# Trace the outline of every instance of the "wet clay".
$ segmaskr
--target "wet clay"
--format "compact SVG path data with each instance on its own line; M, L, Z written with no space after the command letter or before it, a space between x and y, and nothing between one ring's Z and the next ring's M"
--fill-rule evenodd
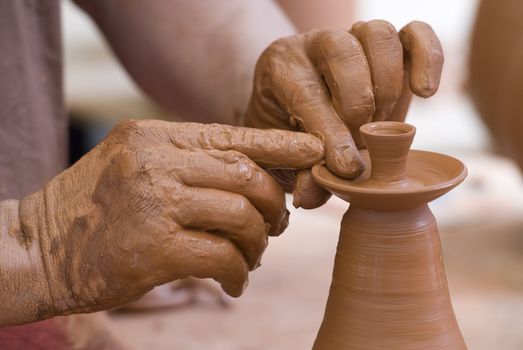
M456 186L466 177L466 169L462 163L451 157L435 153L409 150L416 130L413 126L399 122L376 122L361 126L361 133L368 147L368 151L361 151L366 167L365 173L355 181L339 178L322 165L315 165L312 172L315 182L351 204L342 221L331 286L324 317L313 350L359 349L363 350L394 349L411 350L434 349L467 349L453 313L442 260L440 242L435 220L427 204Z

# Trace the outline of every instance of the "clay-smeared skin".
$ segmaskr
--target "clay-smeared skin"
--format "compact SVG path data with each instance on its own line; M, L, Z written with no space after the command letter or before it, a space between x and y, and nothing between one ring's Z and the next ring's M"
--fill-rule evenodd
M45 310L51 309L51 297L45 277L45 271L42 263L39 240L31 233L22 231L20 216L20 209L18 200L6 200L0 202L0 304L0 326L18 324L32 320L36 320L36 315Z
M437 92L443 61L443 55L440 43L430 26L421 22L411 22L398 33L390 23L378 19L368 22L357 22L351 30L316 31L275 41L261 56L257 63L253 91L245 119L245 125L260 128L277 128L306 131L320 137L325 143L325 160L329 169L340 177L354 178L362 173L363 167L357 148L363 147L358 131L360 126L371 121L388 119L403 121L413 93L426 98ZM302 189L308 194L297 195L303 199L296 203L307 208L313 208L325 202L330 194L320 188L309 189L314 183L296 184L295 191ZM308 176L297 176L298 181L308 179Z
M415 132L415 128L407 124L395 122L379 122L361 126L361 133L368 147L372 163L369 181L361 184L345 180L336 187L336 192L342 196L349 193L359 186L362 190L360 198L353 202L343 218L330 291L324 318L313 348L315 350L375 350L390 349L413 350L467 350L456 321L450 299L442 260L440 243L435 220L426 203L420 204L424 197L424 181L414 183L407 174L407 157ZM402 203L383 207L383 203L373 203L365 198L376 192L384 194L390 191L405 192ZM466 173L463 164L448 178L440 178L440 185L453 183L449 190L463 180ZM449 162L438 162L438 154L427 154L427 161L433 160L436 167ZM315 171L318 181L329 188L328 182L323 181L320 173ZM425 176L430 178L436 169L426 169Z
M120 306L136 299L155 286L176 279L191 276L216 279L228 294L239 297L246 285L248 271L256 268L267 243L268 235L278 235L286 228L288 220L283 189L260 167L307 168L324 158L322 142L312 135L282 130L259 130L237 127L147 120L125 122L116 127L103 142L73 166L52 180L41 190L21 200L0 202L5 217L0 217L1 250L0 293L3 299L0 325L9 325L60 315L101 310Z

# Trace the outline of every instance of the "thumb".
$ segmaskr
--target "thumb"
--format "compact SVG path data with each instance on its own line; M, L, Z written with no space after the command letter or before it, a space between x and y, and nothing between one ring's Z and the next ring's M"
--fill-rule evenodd
M317 208L326 203L332 194L321 187L314 181L310 170L302 170L297 173L295 184L293 191L293 204L295 208L313 209Z

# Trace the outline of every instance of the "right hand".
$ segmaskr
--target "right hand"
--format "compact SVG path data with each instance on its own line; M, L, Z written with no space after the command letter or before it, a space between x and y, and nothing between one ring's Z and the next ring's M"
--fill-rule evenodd
M125 122L116 127L103 142L74 165L47 184L44 189L21 200L21 210L26 220L23 225L38 231L44 265L56 314L88 312L117 307L136 299L157 285L189 276L216 279L230 296L240 296L246 284L248 271L257 267L270 235L278 235L287 227L288 217L283 189L261 167L300 169L308 168L323 158L323 143L313 135L283 130L260 130L220 125L207 125L192 123L176 123L149 120Z
M355 23L350 30L314 30L306 33L277 40L264 51L257 62L252 95L245 116L245 125L258 128L275 128L305 131L319 137L324 141L326 166L336 175L346 178L356 178L363 172L363 166L358 150L364 147L359 134L359 127L368 122L386 120L404 120L413 93L423 97L430 97L438 90L443 61L443 54L440 42L431 27L426 23L415 21L408 24L399 32L388 22L381 20ZM289 191L293 190L295 207L314 208L323 204L331 194L315 184L309 171L302 171L297 174L287 171L279 171L274 175Z

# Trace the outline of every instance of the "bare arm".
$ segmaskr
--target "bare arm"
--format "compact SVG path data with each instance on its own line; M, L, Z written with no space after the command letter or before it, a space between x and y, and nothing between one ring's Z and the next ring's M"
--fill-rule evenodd
M304 32L315 28L320 29L336 29L343 28L348 29L355 19L356 6L355 1L349 0L325 0L321 1L313 0L277 0L281 7L300 32Z
M161 105L184 118L193 121L238 124L247 106L252 86L252 78L256 61L263 50L275 39L293 34L295 30L278 5L269 0L248 1L240 0L219 1L209 0L194 1L188 0L136 1L122 0L76 0L77 4L89 13L107 39L112 48L131 76L145 92Z

